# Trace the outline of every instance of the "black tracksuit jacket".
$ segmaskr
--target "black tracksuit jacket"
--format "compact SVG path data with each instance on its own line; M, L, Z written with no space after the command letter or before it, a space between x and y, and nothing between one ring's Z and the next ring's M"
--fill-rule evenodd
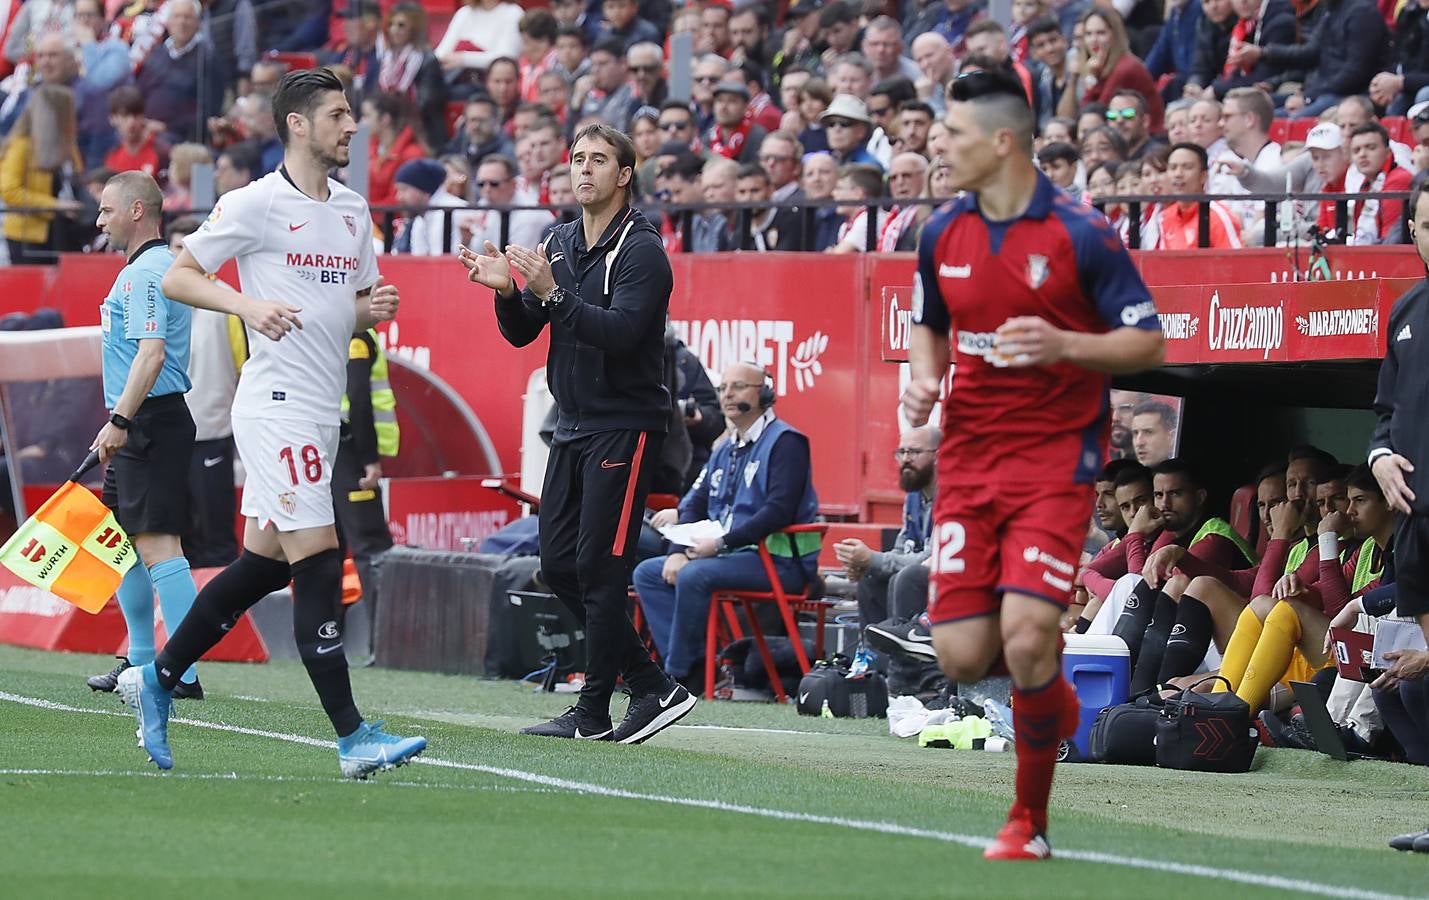
M547 309L527 288L518 296L496 297L495 307L501 333L512 346L522 347L534 341L549 322L552 336L547 361L547 381L559 410L553 442L560 443L604 431L628 430L666 433L671 413L671 397L664 383L664 332L673 278L659 233L639 211L627 206L618 213L594 247L587 247L581 220L556 225L545 246L556 283L567 295L563 303Z

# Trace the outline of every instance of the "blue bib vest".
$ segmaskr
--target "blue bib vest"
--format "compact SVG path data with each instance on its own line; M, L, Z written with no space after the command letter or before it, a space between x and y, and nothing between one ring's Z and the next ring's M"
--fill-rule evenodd
M746 522L766 505L768 496L769 460L773 446L782 434L798 431L777 418L770 421L752 446L736 448L733 440L726 441L714 450L706 466L703 487L707 492L709 518L722 523L727 531ZM816 532L785 535L776 533L768 536L763 543L775 557L800 558L809 571L816 567L822 539ZM812 482L812 472L802 474L804 483L793 524L813 523L817 515L818 501ZM728 548L731 552L753 548L753 546ZM795 473L783 473L790 477L800 477Z

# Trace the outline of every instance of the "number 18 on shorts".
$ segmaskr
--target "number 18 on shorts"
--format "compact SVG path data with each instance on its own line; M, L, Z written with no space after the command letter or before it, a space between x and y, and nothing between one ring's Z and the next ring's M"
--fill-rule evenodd
M331 493L332 463L338 448L339 426L322 425L295 420L258 420L233 417L234 440L246 473L241 510L243 516L256 519L261 528L271 523L281 532L332 525L335 521Z

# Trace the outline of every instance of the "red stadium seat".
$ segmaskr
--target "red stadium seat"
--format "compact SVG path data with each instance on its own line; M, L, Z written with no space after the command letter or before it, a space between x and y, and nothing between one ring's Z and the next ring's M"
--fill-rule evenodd
M813 612L816 616L815 658L822 658L825 632L824 611L832 606L832 601L821 598L818 579L810 583L804 594L791 596L782 586L775 570L772 556L762 543L758 552L771 586L770 591L716 591L712 599L707 621L705 657L705 699L714 699L719 634L723 631L732 639L744 637L734 605L742 606L770 681L771 687L778 702L785 703L787 699L773 659L755 614L754 603L773 603L777 605L802 672L807 673L812 665L800 639L795 612ZM792 545L795 533L827 533L828 525L823 522L790 526L776 533L788 535Z
M1230 502L1228 519L1232 528L1256 548L1258 555L1263 549L1263 535L1259 534L1259 521L1257 509L1257 487L1253 485L1243 485L1235 491Z

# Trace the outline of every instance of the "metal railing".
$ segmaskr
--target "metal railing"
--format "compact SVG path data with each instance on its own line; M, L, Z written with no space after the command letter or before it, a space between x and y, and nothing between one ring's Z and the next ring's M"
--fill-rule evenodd
M1265 228L1263 246L1280 247L1280 238L1298 239L1302 222L1294 225L1294 235L1281 235L1279 209L1283 203L1315 203L1317 212L1320 202L1334 202L1337 238L1320 243L1343 243L1350 227L1349 204L1370 201L1408 201L1409 192L1289 193L1257 194L1115 195L1096 199L1092 206L1103 210L1110 205L1125 205L1132 227L1128 228L1127 243L1130 249L1140 249L1142 240L1142 210L1153 204L1194 203L1198 206L1197 248L1210 248L1210 203L1263 203ZM751 246L755 221L769 211L793 210L800 218L799 246L790 250L813 251L820 212L838 207L862 206L870 223L877 223L877 212L896 206L914 205L936 207L949 201L945 199L917 198L901 201L885 198L857 203L829 198L791 203L770 201L722 203L670 204L639 202L634 205L655 219L657 215L678 220L684 253L692 250L694 217L713 212L733 217L732 241L735 248ZM578 208L527 204L502 206L430 207L417 215L440 212L442 224L441 246L444 254L455 252L452 236L456 215L469 212L497 213L500 217L499 246L505 247L510 241L512 215L519 212L536 211L552 213L557 217L578 215ZM397 238L397 220L413 214L403 207L384 206L371 208L386 252L391 253ZM25 214L54 212L46 207L0 207L0 212ZM879 228L867 227L864 251L878 250ZM208 209L164 212L165 224L186 215L207 215Z

